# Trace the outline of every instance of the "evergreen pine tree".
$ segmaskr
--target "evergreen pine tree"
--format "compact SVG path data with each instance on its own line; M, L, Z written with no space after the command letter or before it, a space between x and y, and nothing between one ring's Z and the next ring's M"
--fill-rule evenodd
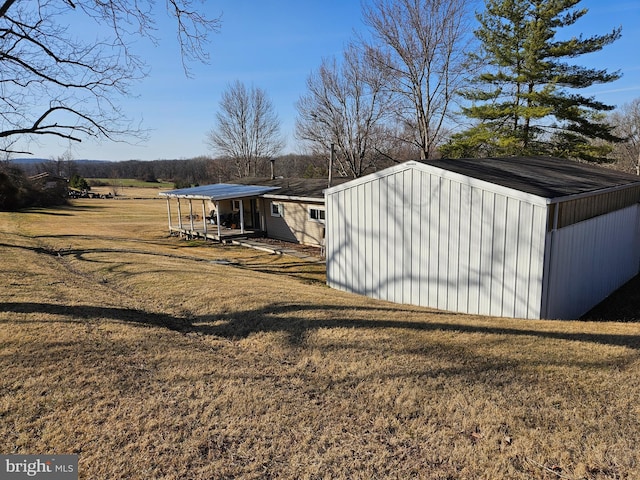
M615 29L610 34L564 39L555 38L559 29L572 25L587 13L587 9L574 8L581 0L486 0L486 10L478 16L480 26L475 33L482 45L480 53L475 55L488 66L475 80L474 88L463 93L470 106L463 108L463 114L477 122L473 127L452 137L451 142L442 148L444 156L457 157L530 155L549 155L593 161L605 160L607 145L593 140L616 141L606 121L605 112L615 108L580 94L578 90L597 84L612 82L620 77L620 72L609 73L605 70L581 67L567 62L572 58L599 50L620 38L621 28Z

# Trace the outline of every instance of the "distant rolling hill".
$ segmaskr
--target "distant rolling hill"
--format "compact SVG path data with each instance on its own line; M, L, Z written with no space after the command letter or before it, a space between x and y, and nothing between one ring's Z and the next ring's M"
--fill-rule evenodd
M15 158L8 160L12 163L20 166L21 165L29 166L30 165L36 165L44 163L54 162L56 161L51 159L37 158L32 158ZM103 164L112 163L112 161L106 160L79 159L78 159L75 159L71 161L76 164L85 164L89 163L94 164Z

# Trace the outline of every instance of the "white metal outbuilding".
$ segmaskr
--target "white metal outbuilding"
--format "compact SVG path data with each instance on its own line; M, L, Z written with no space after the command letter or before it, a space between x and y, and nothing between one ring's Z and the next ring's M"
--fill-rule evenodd
M522 318L578 318L640 271L640 181L638 177L608 169L561 159L542 157L461 159L404 163L326 190L326 237L327 283L334 288L391 301L467 313Z

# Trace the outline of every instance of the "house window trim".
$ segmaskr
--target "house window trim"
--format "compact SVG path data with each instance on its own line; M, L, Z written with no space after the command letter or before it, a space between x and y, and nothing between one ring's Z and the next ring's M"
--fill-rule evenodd
M272 217L283 217L284 210L283 203L279 202L272 201L271 203L270 212ZM275 208L276 211L274 211L274 206Z
M322 207L309 207L308 210L308 219L309 221L318 223L325 224L326 218L326 209ZM323 218L313 218L312 211L321 212L323 213Z

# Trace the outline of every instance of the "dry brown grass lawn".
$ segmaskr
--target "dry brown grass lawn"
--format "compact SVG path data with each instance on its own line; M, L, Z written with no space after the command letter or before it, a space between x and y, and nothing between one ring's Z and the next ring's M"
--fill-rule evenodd
M381 302L335 291L324 286L321 267L248 249L183 241L166 237L164 201L82 201L69 208L0 214L0 418L0 453L78 453L81 479L365 478L488 479L610 479L640 478L640 358L640 327L634 322L530 321L459 315ZM637 318L631 310L624 317Z

